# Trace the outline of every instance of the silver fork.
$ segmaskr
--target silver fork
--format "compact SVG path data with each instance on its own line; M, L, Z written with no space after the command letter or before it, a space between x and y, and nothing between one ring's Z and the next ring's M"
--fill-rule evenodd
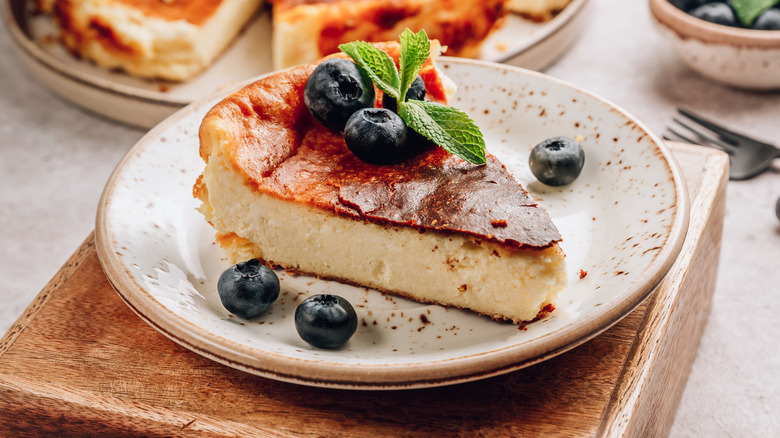
M761 173L771 167L773 160L780 157L780 149L770 144L765 143L725 128L689 111L677 108L681 118L675 117L673 119L677 126L684 128L684 133L669 126L668 131L679 139L689 143L714 147L722 150L728 154L730 159L730 180L742 180L751 178ZM675 140L665 135L664 140Z

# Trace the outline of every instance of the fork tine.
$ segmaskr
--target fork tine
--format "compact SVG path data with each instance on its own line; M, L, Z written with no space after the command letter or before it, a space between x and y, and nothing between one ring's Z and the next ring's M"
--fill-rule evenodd
M754 139L730 130L702 117L682 108L678 108L678 112L682 115L710 130L726 141L737 147L740 140L745 140L755 142L759 142Z
M695 139L683 134L675 130L669 126L668 131L682 140L687 143L696 145L713 147L732 155L734 151L724 148L720 142L712 143L714 142L703 142L701 138Z
M679 138L686 142L691 144L702 145L702 142L698 140L694 139L691 138L676 131L672 128L667 128L669 132Z
M721 148L725 150L737 151L738 148L722 140L709 136L694 128L688 124L677 118L673 118L673 122L674 121L695 135L703 141L714 144Z

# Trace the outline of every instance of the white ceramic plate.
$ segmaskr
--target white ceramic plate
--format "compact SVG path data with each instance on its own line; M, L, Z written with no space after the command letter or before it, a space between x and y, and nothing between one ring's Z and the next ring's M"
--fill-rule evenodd
M198 154L197 129L204 115L219 99L218 95L190 105L149 132L121 161L108 182L99 205L96 227L98 253L110 282L135 312L168 337L200 354L236 368L275 379L310 385L360 389L386 389L435 386L478 379L524 367L571 349L610 327L640 303L659 283L680 250L687 229L688 199L679 169L662 143L632 116L591 94L538 73L497 64L443 57L442 69L461 86L453 103L473 116L485 134L487 146L549 212L562 234L570 284L557 302L557 311L523 329L467 312L387 297L376 291L280 272L282 295L267 314L250 321L230 316L221 305L216 290L216 279L229 265L215 241L212 228L196 210L199 204L192 196L191 187L204 166ZM341 294L354 304L361 322L354 336L342 350L330 351L314 349L298 338L293 321L294 307L308 295L323 292ZM541 140L555 135L581 136L587 159L582 175L571 185L563 188L546 187L533 179L526 161L531 148ZM588 274L580 280L580 269Z
M139 127L150 128L177 110L192 102L206 97L219 87L226 86L271 71L271 32L270 15L267 11L259 13L228 49L207 69L195 78L182 83L159 82L139 79L120 72L109 71L73 57L52 37L57 33L50 18L28 13L29 2L24 0L2 0L2 11L20 57L39 80L64 97L98 114ZM584 9L589 0L574 0L565 10L548 23L534 23L511 14L505 26L494 34L484 43L482 59L497 62L503 62L532 69L540 69L554 62L574 41L585 23Z

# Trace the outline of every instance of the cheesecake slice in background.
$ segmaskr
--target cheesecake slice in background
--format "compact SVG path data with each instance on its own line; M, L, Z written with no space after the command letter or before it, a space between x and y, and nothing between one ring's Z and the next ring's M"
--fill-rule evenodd
M61 39L66 48L76 56L93 61L100 66L111 69L120 69L137 76L177 81L189 79L204 69L225 49L260 6L262 0L39 0L39 8L44 12L52 13L60 29Z
M423 29L431 39L437 39L447 49L446 53L451 56L476 57L483 41L496 29L501 26L506 15L506 0L332 0L328 1L306 0L273 0L273 58L274 70L301 64L311 63L324 56L337 52L339 44L355 41L393 41L406 27L416 32Z

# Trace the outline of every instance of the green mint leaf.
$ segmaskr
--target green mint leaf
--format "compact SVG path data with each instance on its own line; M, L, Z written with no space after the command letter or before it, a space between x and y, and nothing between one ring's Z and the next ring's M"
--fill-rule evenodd
M410 100L406 102L398 102L399 114L406 124L417 132L443 148L450 153L474 164L484 164L486 161L484 140L481 132L472 119L464 112L456 108L428 101Z
M400 68L400 80L399 95L405 98L406 93L419 72L422 66L430 56L430 42L424 30L422 30L416 34L407 28L400 34L400 42L401 44L399 62Z
M732 0L732 6L738 18L743 25L747 27L750 27L755 19L762 13L773 6L777 4L780 0Z
M372 81L375 85L385 93L396 99L401 95L399 89L400 81L398 72L394 61L387 53L367 42L351 42L353 43L342 44L338 47L349 56L357 65Z

